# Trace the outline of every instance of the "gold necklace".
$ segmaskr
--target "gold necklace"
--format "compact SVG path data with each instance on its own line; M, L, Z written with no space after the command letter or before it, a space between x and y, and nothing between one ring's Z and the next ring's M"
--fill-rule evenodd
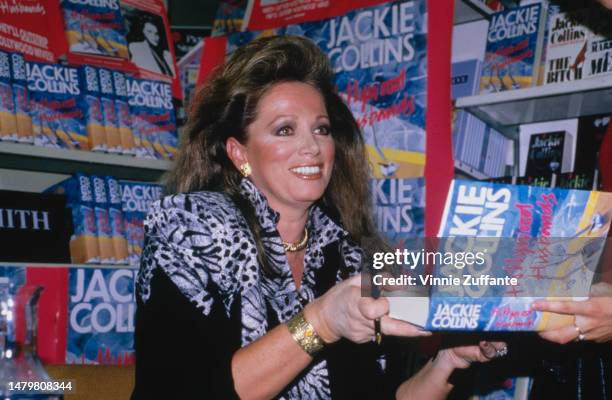
M306 227L305 227L304 231L304 235L303 238L298 241L299 242L292 243L284 242L283 240L283 245L285 252L297 252L302 250L306 247L308 240L308 231Z

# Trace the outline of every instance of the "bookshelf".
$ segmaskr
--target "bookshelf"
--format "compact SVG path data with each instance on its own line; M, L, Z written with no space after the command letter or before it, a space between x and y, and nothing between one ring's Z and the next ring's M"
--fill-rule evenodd
M469 112L512 139L517 139L517 125L522 124L579 117L609 112L612 108L612 73L611 75L575 81L540 86L503 92L478 95L459 98L456 102L456 107Z
M150 181L157 181L163 173L171 168L172 162L164 160L146 159L126 156L75 150L57 149L14 143L0 142L0 168L46 172L70 175L78 171L88 173L102 175L111 175L120 179Z
M60 263L50 263L32 262L30 263L18 262L0 261L0 267L30 267L59 268L90 268L88 269L97 268L105 268L128 269L136 269L139 267L135 265L123 264L82 264Z
M459 160L455 160L454 163L455 172L477 180L482 180L491 178L491 177L481 172L474 168Z

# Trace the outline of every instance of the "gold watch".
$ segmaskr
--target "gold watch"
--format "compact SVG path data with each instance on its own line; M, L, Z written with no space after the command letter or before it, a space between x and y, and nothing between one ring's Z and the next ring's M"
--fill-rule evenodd
M313 356L321 350L325 344L312 325L305 319L303 311L300 312L290 319L287 323L288 328L293 338L304 351Z

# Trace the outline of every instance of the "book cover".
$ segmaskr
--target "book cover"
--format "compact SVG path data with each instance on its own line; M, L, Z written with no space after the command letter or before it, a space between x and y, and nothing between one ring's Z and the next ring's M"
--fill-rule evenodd
M78 104L81 97L81 87L77 68L55 64L48 64L28 61L26 65L31 112L37 115L32 115L35 145L49 147L75 149L87 148L89 142L85 125L84 112Z
M96 225L96 230L100 259L100 264L115 264L116 260L114 250L112 239L112 231L109 213L109 206L105 178L93 175L90 176L93 193L93 202Z
M12 78L10 56L9 52L0 51L0 141L17 141L17 128L15 114L15 109L12 82Z
M112 71L113 75L113 80L115 109L117 118L117 125L121 144L122 154L127 155L135 155L135 143L132 128L132 124L130 111L128 101L127 85L126 76L123 72L117 71Z
M113 76L111 70L104 68L98 68L98 72L99 76L101 93L101 101L104 118L104 127L108 145L107 152L115 154L122 153L121 141L118 126L118 118L115 105L115 93L113 83Z
M478 93L481 61L477 59L468 60L459 62L454 62L451 67L451 95L453 100L454 100L460 97L470 96Z
M129 265L138 265L144 242L144 221L151 203L161 198L162 192L162 187L158 185L138 182L120 181L122 197L122 209L125 221L125 228L128 241L129 261Z
M530 136L529 148L527 158L527 162L525 174L528 176L541 176L545 177L562 172L567 172L571 170L571 144L567 137L569 135L564 131L555 131L553 132L537 133Z
M556 13L554 14L549 14L548 23L548 28L546 44L546 54L544 66L544 84L570 81L583 79L583 70L585 65L587 49L587 44L590 33L587 27L582 26L574 13Z
M591 175L583 173L569 172L571 173L563 173L558 176L556 180L556 187L569 189L592 190L598 190L594 182L594 175Z
M104 114L102 109L100 83L96 67L85 65L80 67L81 78L83 93L81 99L85 113L85 117L88 140L88 145L87 149L91 151L104 152L107 148L107 136L104 129Z
M166 159L174 159L178 144L174 108L172 101L171 85L163 82L127 77L128 101L132 117L132 128L135 138L140 141L140 152L136 156Z
M134 333L136 304L134 294L134 288L137 269L133 268L68 268L68 302L67 307L68 321L65 360L65 364L95 364L128 365L134 363Z
M589 25L593 27L590 36L589 34L586 56L585 68L586 70L585 77L589 78L607 75L612 71L612 33L609 21L609 15L599 11L596 7L590 12Z
M488 93L530 87L536 84L541 56L542 40L544 29L544 11L541 4L533 4L525 6L513 8L493 14L489 24L485 57L480 80L480 93Z
M436 258L433 274L426 274L423 269L419 269L425 287L439 277L441 284L431 284L429 297L389 297L390 316L408 321L432 330L493 331L535 331L573 324L573 316L537 312L529 307L533 301L540 298L562 298L585 299L588 295L609 228L612 215L612 194L608 193L499 184L492 183L454 180L450 187L439 233L440 243L438 249L451 256L448 262ZM468 261L467 252L473 255L472 262Z
M78 173L69 178L54 185L45 190L47 193L65 194L67 207L71 209L73 226L73 233L70 239L70 253L72 262L77 264L88 263L100 263L99 247L97 238L96 215L95 217L93 190L89 175Z
M34 265L26 267L6 266L0 267L0 277L8 277L10 293L16 294L28 287L43 287L38 304L37 354L45 364L56 364L129 365L134 363L134 344L133 340L135 312L136 306L134 295L135 276L138 270L134 268L76 268L63 266L53 267L39 267Z
M15 115L17 127L17 142L33 144L34 138L32 128L32 120L30 115L29 102L29 97L27 87L27 82L26 63L22 54L16 53L11 53L12 86L13 92L15 111Z
M125 222L122 209L121 188L119 182L116 178L109 176L104 177L106 184L106 188L108 196L109 211L109 219L111 230L112 242L114 251L115 261L116 264L128 264L128 246L125 228Z
M569 155L569 159L567 163L561 165L560 173L572 172L576 161L576 141L578 129L578 118L571 118L573 119L558 120L528 124L522 124L519 128L519 176L526 176L526 171L527 159L529 152L530 139L533 134L537 134L549 132L565 131L567 133L564 140L568 143L569 148L567 154Z
M66 36L70 52L92 54L128 59L127 43L125 35L119 0L61 0Z

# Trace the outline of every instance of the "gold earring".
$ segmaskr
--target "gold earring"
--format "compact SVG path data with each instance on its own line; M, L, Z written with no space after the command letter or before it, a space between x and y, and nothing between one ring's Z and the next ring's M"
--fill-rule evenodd
M241 173L244 177L248 177L252 172L252 170L250 165L248 162L244 162L246 163L241 164L239 168Z

